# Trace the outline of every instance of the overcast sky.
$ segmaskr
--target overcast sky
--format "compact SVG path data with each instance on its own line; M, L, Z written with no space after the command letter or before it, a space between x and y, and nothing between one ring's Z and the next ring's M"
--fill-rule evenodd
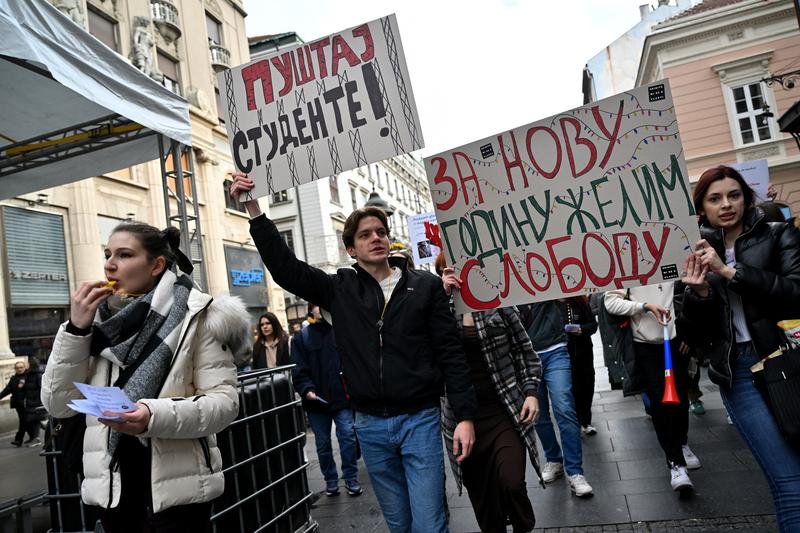
M639 4L657 4L655 0L449 0L285 0L281 1L245 0L247 32L249 36L295 31L306 42L392 13L396 13L426 145L417 155L428 156L582 105L581 81L584 64L640 20Z

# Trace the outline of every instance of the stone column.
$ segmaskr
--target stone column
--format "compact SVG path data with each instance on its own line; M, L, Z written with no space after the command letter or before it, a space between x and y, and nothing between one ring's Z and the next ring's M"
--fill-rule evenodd
M10 348L8 318L7 312L8 302L6 298L6 292L7 274L5 270L4 263L0 260L0 359L12 358L14 355Z
M73 266L74 278L71 283L73 290L86 280L101 280L105 278L101 250L101 245L97 219L98 209L96 199L95 178L79 180L69 185L71 196L71 205L68 216L69 222L69 241L68 245L71 251Z

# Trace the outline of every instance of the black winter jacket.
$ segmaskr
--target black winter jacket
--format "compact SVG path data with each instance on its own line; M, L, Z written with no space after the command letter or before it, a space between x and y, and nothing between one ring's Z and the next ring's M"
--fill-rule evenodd
M521 318L531 340L534 350L538 352L553 345L563 342L567 343L567 336L565 332L559 304L556 300L553 300L518 306Z
M253 347L252 366L253 370L267 368L267 364L266 347L260 342L256 341ZM289 342L287 338L278 343L276 351L276 366L284 366L290 364Z
M338 411L350 407L342 382L340 359L335 346L335 337L331 325L321 319L294 335L291 345L291 362L295 365L292 370L293 386L302 399L304 408L309 411L326 413ZM311 391L329 403L323 403L317 400L308 401L305 394Z
M591 336L598 330L598 323L590 307L589 302L581 299L576 299L562 302L557 302L561 315L563 324L571 323L577 324L581 327L581 331L580 335L566 334L567 340L567 349L573 361L584 361L588 359L590 363L593 359L593 347Z
M0 399L11 394L10 408L14 409L19 408L24 408L28 411L33 412L38 407L42 405L40 397L42 374L36 370L29 370L22 374L14 374L10 379L7 385L0 393Z
M689 334L693 342L701 342L700 347L706 349L710 360L709 377L713 382L728 387L732 386L732 370L735 353L735 336L727 293L728 289L738 293L741 297L746 322L757 354L764 358L787 341L776 322L800 317L800 232L790 224L777 222L767 223L761 209L753 208L745 212L742 234L735 240L736 273L731 281L714 274L707 274L710 289L708 297L702 298L690 288L686 290L682 313L691 330ZM723 232L702 224L701 234L724 260L725 253Z
M286 290L329 311L332 315L337 347L341 360L346 389L356 409L365 413L383 416L414 413L426 408L437 407L444 389L458 421L475 418L476 402L465 357L441 279L427 272L405 268L405 260L391 257L392 266L402 267L402 276L386 306L383 292L378 282L356 264L330 275L297 259L280 236L273 222L262 215L250 221L250 231L261 257L276 283Z

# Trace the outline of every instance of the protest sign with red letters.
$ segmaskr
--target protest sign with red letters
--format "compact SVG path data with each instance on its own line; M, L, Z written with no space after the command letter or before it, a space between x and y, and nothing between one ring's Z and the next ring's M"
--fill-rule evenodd
M221 72L218 79L234 163L237 169L250 175L256 184L250 196L259 197L424 147L424 143L395 16L391 15L308 43L278 51L275 55Z
M659 81L424 159L443 246L449 264L454 266L463 283L455 305L459 311L488 309L679 279L685 258L700 236L668 81Z

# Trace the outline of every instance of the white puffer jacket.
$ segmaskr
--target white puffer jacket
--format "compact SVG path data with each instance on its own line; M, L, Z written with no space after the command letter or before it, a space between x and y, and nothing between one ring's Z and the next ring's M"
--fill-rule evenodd
M188 302L188 313L181 327L181 334L168 376L157 399L143 399L153 413L146 432L139 436L149 439L151 454L151 473L153 512L159 512L176 505L207 502L222 494L224 487L221 456L216 444L215 434L228 426L238 414L238 398L236 388L236 372L233 355L248 338L248 314L242 302L233 296L213 300L207 295L192 289ZM66 406L69 401L82 397L72 383L79 382L102 386L115 381L120 369L103 358L88 356L92 335L78 336L68 333L64 323L57 333L42 384L42 402L51 415L57 418L66 418L76 414ZM99 423L95 417L87 416L83 448L84 479L81 490L82 499L87 504L114 508L120 503L121 483L119 470L111 471L107 445L109 428Z

